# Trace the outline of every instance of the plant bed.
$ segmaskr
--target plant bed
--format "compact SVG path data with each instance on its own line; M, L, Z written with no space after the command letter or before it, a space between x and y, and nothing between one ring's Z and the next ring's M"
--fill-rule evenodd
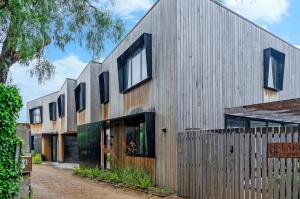
M175 192L159 187L155 187L152 181L150 176L145 171L140 169L126 168L121 169L119 168L114 168L110 170L102 170L98 168L93 168L89 169L89 168L80 167L73 170L74 175L106 183L111 185L117 188L125 188L137 191L162 197L172 196Z

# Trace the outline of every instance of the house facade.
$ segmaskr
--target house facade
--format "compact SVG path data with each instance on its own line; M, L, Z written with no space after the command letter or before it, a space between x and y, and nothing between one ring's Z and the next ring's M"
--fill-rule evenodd
M300 83L300 50L230 10L210 0L159 0L102 63L90 62L75 82L70 92L72 96L65 102L73 104L70 109L73 120L69 132L77 132L78 152L78 160L81 165L98 166L106 170L114 166L124 167L129 166L146 169L158 185L175 189L177 188L177 132L189 129L216 129L242 127L277 126L289 125L297 126L300 120L296 114L300 90L296 88ZM41 106L50 102L51 95L28 103L29 109ZM46 128L32 125L32 133L49 132L51 125ZM61 125L56 125L57 133L69 131L60 131ZM57 98L58 94L54 92L53 99Z
M77 127L75 107L74 89L76 85L76 80L66 79L62 87L59 91L29 102L27 104L28 120L30 124L31 138L31 150L33 150L37 153L41 153L46 161L73 162L78 162L77 131Z

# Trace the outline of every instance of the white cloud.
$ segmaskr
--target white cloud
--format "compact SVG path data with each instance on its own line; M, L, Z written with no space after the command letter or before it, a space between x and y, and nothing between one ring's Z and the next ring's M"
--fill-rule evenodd
M78 79L77 78L87 64L82 61L76 56L72 54L64 58L52 62L56 67L55 76L50 80L46 81L42 84L38 84L37 78L33 77L31 79L29 72L29 68L16 64L12 67L10 72L12 79L12 83L17 86L20 90L21 95L23 99L23 108L20 114L19 122L26 122L26 103L31 100L35 99L59 90L63 84L66 78Z
M114 0L114 5L112 6L110 2L110 0L103 0L105 1L101 1L101 3L95 3L101 6L110 7L108 8L112 9L113 13L123 18L124 19L136 20L136 13L140 12L144 12L150 9L153 4L154 4L154 0Z
M286 15L288 10L289 4L288 0L224 0L224 4L231 9L248 18L255 21L260 20L270 24L274 23L279 22L284 15Z

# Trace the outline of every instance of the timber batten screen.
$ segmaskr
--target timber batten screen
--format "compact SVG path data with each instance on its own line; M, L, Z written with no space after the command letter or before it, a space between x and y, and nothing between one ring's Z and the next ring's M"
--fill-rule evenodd
M78 153L79 164L82 166L92 167L96 167L96 166L100 167L101 159L100 160L101 152L100 154L101 148L101 138L100 134L101 128L101 124L100 122L96 122L94 123L86 124L78 126L77 141L78 139L78 147L79 155Z

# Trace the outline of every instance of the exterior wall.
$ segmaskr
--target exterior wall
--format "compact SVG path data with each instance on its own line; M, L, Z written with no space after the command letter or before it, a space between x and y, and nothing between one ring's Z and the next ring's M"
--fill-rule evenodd
M58 127L60 133L65 133L76 132L77 130L76 112L75 109L75 101L74 90L76 87L76 80L68 79L67 79L58 94L57 98L60 96L58 95L64 94L65 96L65 116L61 118L58 117L57 120L57 129ZM58 114L58 109L57 112Z
M56 125L57 121L50 121L49 110L49 103L53 102L57 102L57 99L59 95L58 92L56 92L51 94L35 100L31 101L27 103L27 117L29 122L29 110L37 107L42 106L43 108L42 124L31 124L31 133L32 135L44 133L57 133L59 130Z
M29 109L41 106L43 107L43 117L42 124L31 124L30 127L31 131L31 135L42 135L41 142L41 153L45 156L46 160L50 161L52 160L51 153L51 143L50 134L58 134L57 147L58 161L63 163L64 159L64 142L62 134L68 134L77 132L77 124L75 110L75 103L74 90L76 86L76 80L66 79L61 89L57 92L51 94L29 102L27 104L27 116L29 122ZM57 99L61 94L65 94L65 116L61 118L58 115L58 108ZM49 110L49 103L56 102L57 107L56 108L56 121L50 121Z
M96 62L90 62L86 67L82 73L80 75L77 80L77 86L81 83L85 83L86 85L86 97L85 95L86 102L86 106L85 110L76 113L77 117L77 125L79 125L91 123L102 120L101 119L100 110L100 100L99 85L98 76L100 73L101 68L101 64Z
M177 71L178 107L177 115L178 121L177 126L179 131L189 128L196 128L207 129L224 128L224 109L228 108L277 100L281 100L300 97L300 90L297 88L300 82L299 74L300 52L299 50L229 10L220 6L209 0L177 0L177 19L178 23L177 28ZM272 47L286 54L284 81L284 87L282 92L275 92L263 90L263 49Z
M110 100L107 106L101 105L101 118L114 118L139 112L146 111L155 111L156 155L156 181L158 185L164 186L176 189L176 177L177 173L176 168L176 87L176 30L176 3L172 0L161 0L153 8L119 45L102 64L102 71L109 71L109 79L110 77L109 88ZM117 65L117 58L135 42L143 33L148 33L152 34L152 73L153 79L139 86L125 94L119 94L119 87ZM167 133L162 132L163 127L167 129Z
M31 153L30 148L30 125L26 123L18 123L17 126L16 132L17 136L21 138L24 142L22 146L22 152L25 153Z

